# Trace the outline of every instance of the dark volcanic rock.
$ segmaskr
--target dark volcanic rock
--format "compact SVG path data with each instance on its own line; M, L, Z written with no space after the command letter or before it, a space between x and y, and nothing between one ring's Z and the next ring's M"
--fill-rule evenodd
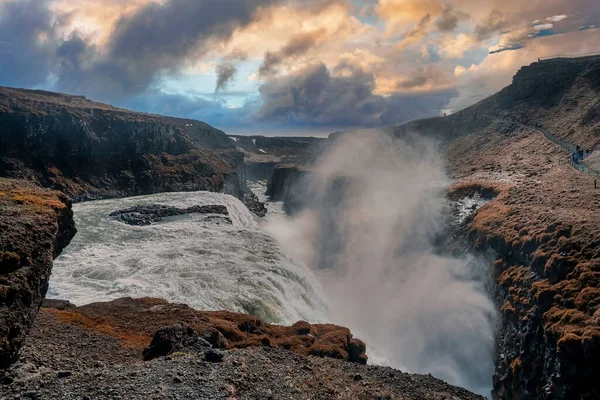
M284 207L286 211L290 213L296 211L305 205L306 189L304 184L305 178L311 173L298 165L283 165L274 169L268 182L266 194L270 197L272 201L280 201L284 202Z
M134 112L90 101L82 97L48 92L0 87L0 176L31 180L43 186L60 190L76 200L81 200L178 191L225 191L241 199L246 177L237 177L244 168L244 154L237 150L225 133L202 122Z
M0 178L0 368L6 368L17 358L18 352L32 324L40 306L46 294L53 261L68 244L76 232L70 200L63 194L43 189L28 182L4 179Z
M230 215L225 205L216 205L194 206L184 209L163 205L150 205L146 206L138 206L127 209L114 212L109 215L126 224L140 226L146 226L160 221L168 217L180 215L196 213L203 214L215 214L227 216Z
M199 337L192 327L186 324L181 324L159 329L155 334L150 344L143 352L143 356L144 360L150 360L162 356L166 356L176 352L194 354L202 351L207 348L211 347L210 343Z
M226 354L225 352L217 349L206 349L205 352L205 360L209 362L222 362Z
M244 195L243 202L250 211L259 217L264 217L267 213L267 208L265 207L265 203L259 201L258 196L249 190Z

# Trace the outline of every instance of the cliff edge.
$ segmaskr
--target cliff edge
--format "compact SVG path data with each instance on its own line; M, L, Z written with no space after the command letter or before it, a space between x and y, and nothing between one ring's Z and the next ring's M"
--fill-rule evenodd
M237 150L225 133L202 122L129 111L88 100L83 97L50 92L0 87L0 176L30 180L42 186L59 190L76 200L112 197L121 197L167 191L223 190L242 199L245 188L244 154Z
M47 290L53 261L69 243L76 232L70 201L67 196L58 192L42 189L28 182L0 178L0 368L6 367L17 358L18 351L30 329Z

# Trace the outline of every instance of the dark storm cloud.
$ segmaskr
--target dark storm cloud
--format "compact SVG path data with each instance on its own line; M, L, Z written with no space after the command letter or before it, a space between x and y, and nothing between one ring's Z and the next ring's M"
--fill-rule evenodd
M398 85L398 87L402 89L411 89L417 87L421 87L428 83L428 79L426 76L420 75L401 81Z
M42 84L46 81L52 66L52 51L47 42L52 40L52 32L51 15L45 0L21 0L0 3L0 85L32 87Z
M259 75L262 77L266 77L275 73L278 66L287 60L301 55L305 53L317 44L318 40L325 34L324 28L316 31L295 35L281 49L276 52L267 52L259 69Z
M444 8L442 15L436 20L436 26L439 31L446 32L450 32L454 31L460 22L470 18L469 14L459 10L449 5Z
M271 80L260 87L262 105L257 114L257 118L262 121L295 123L301 125L360 126L365 127L390 125L422 116L435 115L454 94L449 92L426 95L384 97L372 93L375 89L375 79L373 74L363 71L358 67L348 63L337 65L332 74L323 63L318 63L290 76Z
M434 85L442 85L444 82L444 76L442 71L438 68L433 65L427 65L429 66L419 68L415 70L410 74L408 78L403 80L398 83L398 89L407 90L424 87L424 86L429 84Z
M216 87L215 91L220 91L218 90L226 89L231 82L235 77L238 71L235 65L231 63L227 62L216 66L215 70L217 74L217 80Z
M495 34L499 33L505 30L509 27L509 22L505 17L503 13L497 10L493 10L483 23L477 25L475 29L475 36L478 41L489 39L491 37Z
M228 39L236 28L244 26L252 22L258 9L277 2L278 0L170 0L162 4L152 2L138 10L135 14L122 17L117 23L104 54L98 56L79 71L78 87L72 87L73 77L59 76L58 88L69 91L81 90L100 99L111 101L144 92L155 80L159 74L171 72L180 67L186 57L202 51L204 41L210 39ZM71 76L77 71L70 71Z

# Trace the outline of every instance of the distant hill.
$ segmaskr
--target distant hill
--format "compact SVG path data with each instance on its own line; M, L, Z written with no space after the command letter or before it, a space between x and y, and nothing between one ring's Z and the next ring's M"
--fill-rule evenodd
M505 118L531 126L539 123L558 137L570 142L579 144L585 148L597 148L600 141L600 56L570 59L556 59L534 63L520 69L513 79L512 84L499 92L468 108L449 116L414 121L392 128L395 133L404 134L413 131L438 137L446 141L486 129Z

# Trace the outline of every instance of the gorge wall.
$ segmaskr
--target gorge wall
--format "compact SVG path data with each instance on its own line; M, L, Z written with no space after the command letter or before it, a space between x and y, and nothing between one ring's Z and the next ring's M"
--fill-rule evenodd
M483 207L466 223L465 234L477 250L493 249L498 256L492 274L496 283L496 299L502 315L502 325L497 342L494 396L500 399L563 399L600 397L600 389L595 377L600 374L595 360L600 354L600 254L597 247L600 242L600 191L594 189L594 178L579 172L566 163L570 154L544 138L541 133L531 129L538 124L565 141L597 152L600 141L600 116L598 112L600 93L600 57L570 60L553 60L535 63L520 70L509 87L471 107L448 117L416 121L391 129L394 134L404 137L416 133L434 137L442 143L448 158L450 175L458 184L453 190L490 191L500 194Z
M4 368L14 361L21 346L33 323L39 308L46 294L53 261L69 243L76 232L70 201L67 196L58 192L42 189L28 182L0 178L0 368Z
M224 133L202 122L133 112L90 101L82 97L40 91L0 88L0 176L30 180L46 187L57 189L77 200L145 194L168 191L183 191L198 190L217 191L226 190L240 199L245 191L244 155L236 149L231 139Z

